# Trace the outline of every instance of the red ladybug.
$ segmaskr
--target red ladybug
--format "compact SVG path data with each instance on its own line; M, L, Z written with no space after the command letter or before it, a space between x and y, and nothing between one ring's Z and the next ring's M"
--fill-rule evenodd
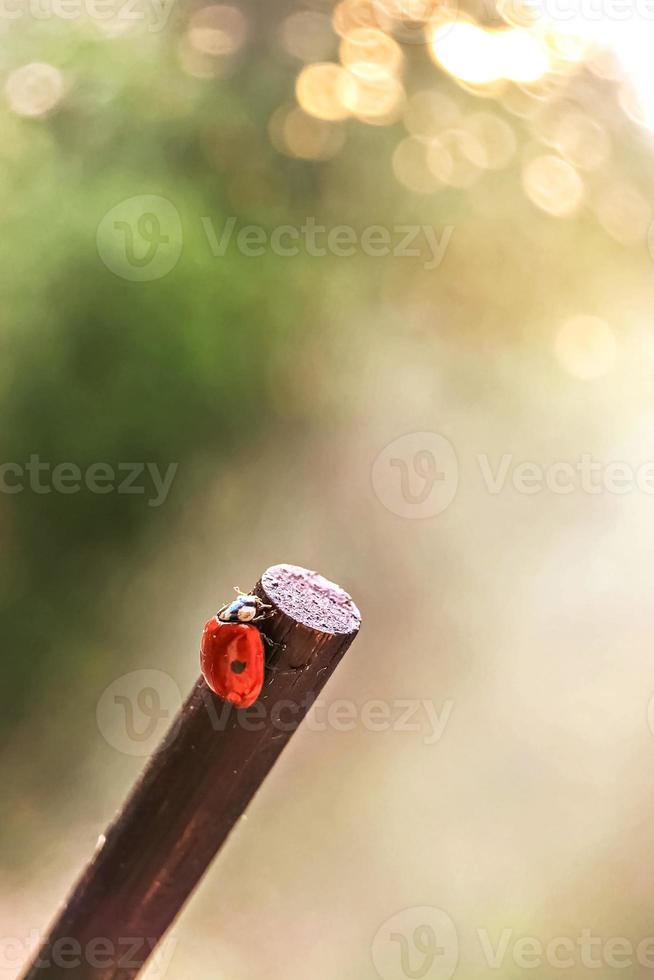
M223 607L205 626L201 642L200 663L202 675L210 689L224 700L233 704L238 708L247 708L257 700L263 686L265 661L262 635L257 627L251 624L266 618L266 612L271 608L256 596L240 594L237 599Z

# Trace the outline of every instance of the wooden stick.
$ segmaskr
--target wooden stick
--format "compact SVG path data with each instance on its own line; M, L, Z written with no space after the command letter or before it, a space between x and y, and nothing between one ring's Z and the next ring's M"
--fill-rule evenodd
M25 976L25 980L64 978L68 980L130 980L135 977L184 904L358 632L361 615L346 592L314 572L288 564L269 567L253 591L273 606L273 615L262 627L274 644L261 697L251 708L239 711L213 695L201 677L119 815L107 831L105 841L78 882Z

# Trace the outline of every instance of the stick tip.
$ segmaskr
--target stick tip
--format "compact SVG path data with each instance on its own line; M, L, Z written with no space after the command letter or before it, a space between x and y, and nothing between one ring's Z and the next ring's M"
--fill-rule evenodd
M276 607L288 617L310 629L326 633L347 635L357 633L361 624L361 616L358 608L347 592L315 571L291 564L280 564L269 567L261 578L261 586L268 597Z

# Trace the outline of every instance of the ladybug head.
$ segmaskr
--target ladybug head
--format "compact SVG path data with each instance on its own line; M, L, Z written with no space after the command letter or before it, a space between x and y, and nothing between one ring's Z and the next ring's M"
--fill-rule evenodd
M258 596L252 595L239 595L236 599L222 608L217 615L218 620L222 622L237 623L248 623L252 622L260 617L263 611L270 608Z

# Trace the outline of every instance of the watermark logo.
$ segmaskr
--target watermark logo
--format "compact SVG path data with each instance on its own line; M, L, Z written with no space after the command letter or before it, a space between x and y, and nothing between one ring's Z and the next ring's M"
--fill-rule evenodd
M453 24L456 20L458 12L458 4L457 0L392 0L373 0L372 6L374 25L393 37L398 43L406 45L423 45L429 42L436 26Z
M372 484L376 496L386 509L398 516L411 519L422 519L431 518L443 512L453 502L458 486L458 460L453 445L446 437L434 432L416 432L399 437L387 445L378 455L374 461L371 474Z
M230 216L220 222L207 215L195 216L212 257L221 260L231 251L245 258L257 258L270 254L282 259L292 259L298 257L351 259L360 255L374 259L407 258L420 263L427 272L439 269L445 260L454 232L454 225L445 225L441 229L421 224L370 224L360 228L345 224L323 225L310 215L297 225L283 224L270 227L250 224L240 225L236 216ZM127 280L144 282L164 278L176 265L182 252L183 234L179 212L172 202L157 195L142 195L124 200L103 216L97 230L97 248L103 263L116 275Z
M489 929L483 926L470 931L465 938L466 951L475 961L474 973L478 973L480 966L496 975L527 976L535 970L564 971L569 975L571 970L634 970L638 976L654 969L654 937L648 935L634 939L625 936L603 935L590 927L584 927L576 934L560 934L547 937L526 934L511 926ZM441 909L423 906L405 909L388 919L379 929L372 943L373 964L382 980L401 980L405 978L421 978L425 980L449 980L457 970L459 955L457 930L450 916Z
M131 281L143 282L161 279L175 267L180 257L183 245L183 232L179 213L174 205L167 199L156 195L140 195L122 201L104 215L97 229L96 243L100 257L109 270L119 277Z
M145 757L152 753L168 730L182 705L182 697L178 686L171 676L162 671L154 669L140 669L123 675L110 684L101 695L96 708L96 718L99 731L108 743L119 752L130 756Z
M578 493L594 496L606 494L620 496L636 493L654 496L654 459L647 459L635 463L622 460L602 460L585 451L573 459L554 459L546 463L521 459L510 452L491 457L488 453L477 453L471 458L472 466L467 472L471 478L475 476L475 487L493 497L510 492L523 496L546 494L562 496ZM457 454L451 442L442 435L431 432L416 432L399 437L387 445L376 457L371 468L372 486L377 497L390 513L409 519L431 518L444 511L455 498L459 482Z
M373 939L371 951L374 966L381 980L450 980L457 968L459 956L459 945L456 927L450 916L440 908L427 906L405 908L384 922Z

